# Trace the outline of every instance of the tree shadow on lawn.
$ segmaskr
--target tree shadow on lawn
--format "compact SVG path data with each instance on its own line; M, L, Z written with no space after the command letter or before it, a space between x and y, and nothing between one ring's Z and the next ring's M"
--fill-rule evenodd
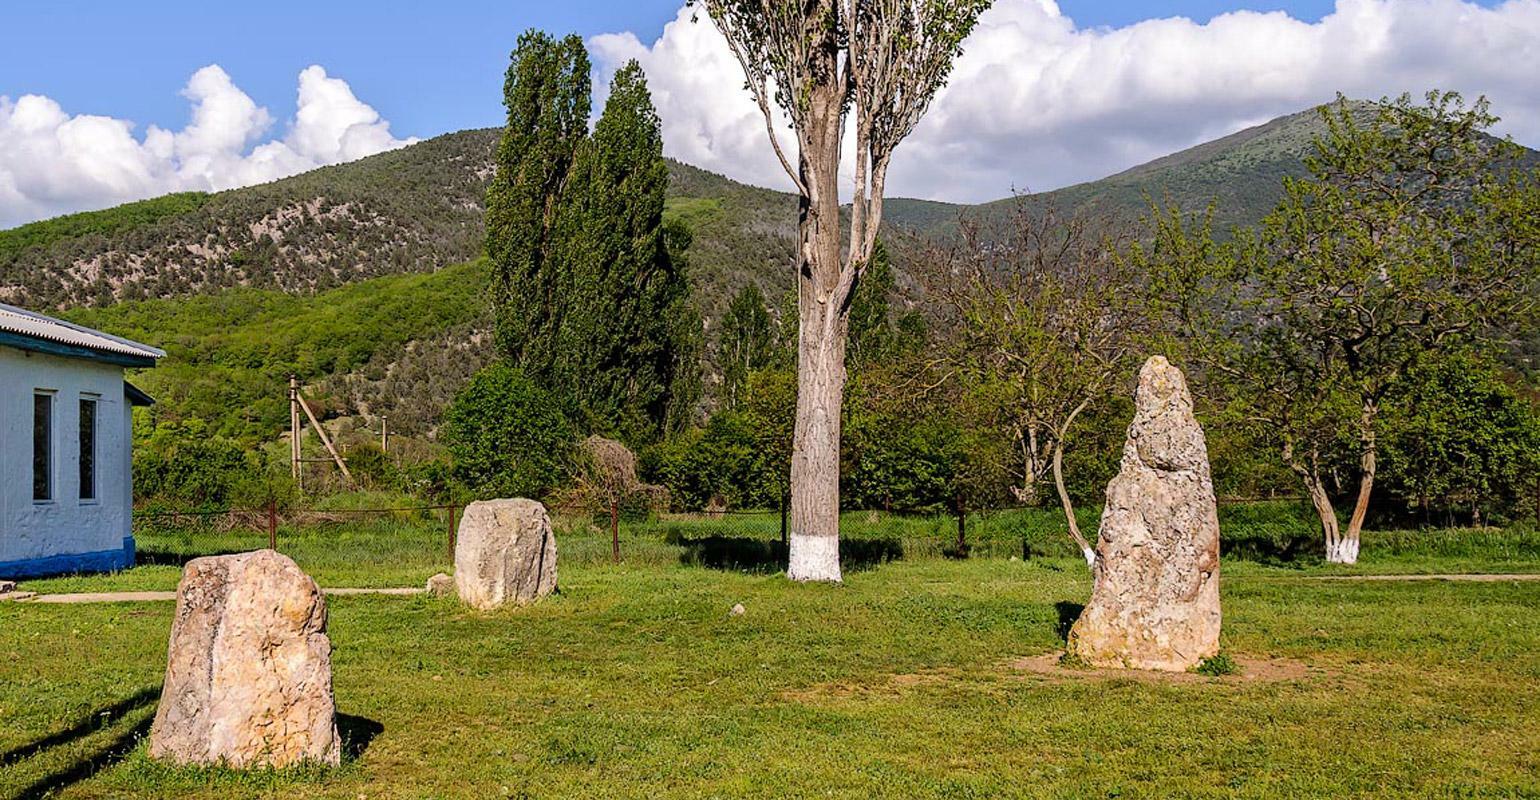
M137 548L135 555L135 566L174 566L182 569L191 560L208 556L236 555L266 546L265 540L244 550L226 548L190 553L152 548Z
M46 736L34 742L17 747L0 755L0 767L7 767L24 760L29 759L47 750L65 745L108 727L136 709L156 703L160 694L160 686L142 688L132 695L81 717L66 729Z
M65 747L108 728L128 717L140 715L139 720L104 743L64 767L42 777L8 797L12 800L37 800L86 779L124 759L150 731L161 687L145 687L132 695L86 715L66 729L13 749L0 756L0 768L7 768L60 747Z
M1266 566L1301 568L1319 563L1322 559L1318 537L1312 534L1291 533L1284 535L1268 532L1249 533L1240 535L1230 534L1221 537L1221 555L1226 558L1248 561Z
M678 538L670 543L684 548L679 558L682 564L713 569L765 574L783 571L786 567L786 547L779 541L743 537L715 536L698 538ZM903 545L897 538L880 539L842 539L839 544L842 570L849 572L869 570L881 564L903 559Z

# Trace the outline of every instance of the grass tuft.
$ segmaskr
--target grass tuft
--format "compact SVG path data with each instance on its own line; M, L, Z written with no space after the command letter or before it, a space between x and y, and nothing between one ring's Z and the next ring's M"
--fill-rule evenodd
M1212 657L1205 659L1191 670L1198 674L1213 677L1219 677L1238 674L1242 671L1240 665L1226 652L1222 651Z

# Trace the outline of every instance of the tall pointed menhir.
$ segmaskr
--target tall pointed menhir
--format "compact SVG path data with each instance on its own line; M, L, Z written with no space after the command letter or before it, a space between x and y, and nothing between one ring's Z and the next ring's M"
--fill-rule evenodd
M1219 528L1216 503L1204 435L1194 416L1192 401L1182 372L1160 356L1154 356L1141 369L1135 398L1136 412L1128 431L1119 472L1108 485L1097 547L1097 574L1091 598L1069 635L1068 652L1095 666L1183 671L1218 653L1221 616L1219 593Z

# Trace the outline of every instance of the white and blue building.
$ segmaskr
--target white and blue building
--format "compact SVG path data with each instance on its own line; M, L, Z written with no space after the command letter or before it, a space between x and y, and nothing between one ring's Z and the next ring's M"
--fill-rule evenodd
M117 570L133 565L131 447L132 407L154 402L125 380L124 369L154 366L164 351L10 305L0 303L0 578L14 579L64 573Z

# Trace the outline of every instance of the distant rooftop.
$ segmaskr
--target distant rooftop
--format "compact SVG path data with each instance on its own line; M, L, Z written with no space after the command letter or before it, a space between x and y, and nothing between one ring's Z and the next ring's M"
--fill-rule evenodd
M151 366L156 359L165 357L165 352L153 347L0 302L0 344L17 344L13 337L19 337L53 344L59 347L28 348L57 354L87 357L94 353L110 356L106 360L129 366Z

